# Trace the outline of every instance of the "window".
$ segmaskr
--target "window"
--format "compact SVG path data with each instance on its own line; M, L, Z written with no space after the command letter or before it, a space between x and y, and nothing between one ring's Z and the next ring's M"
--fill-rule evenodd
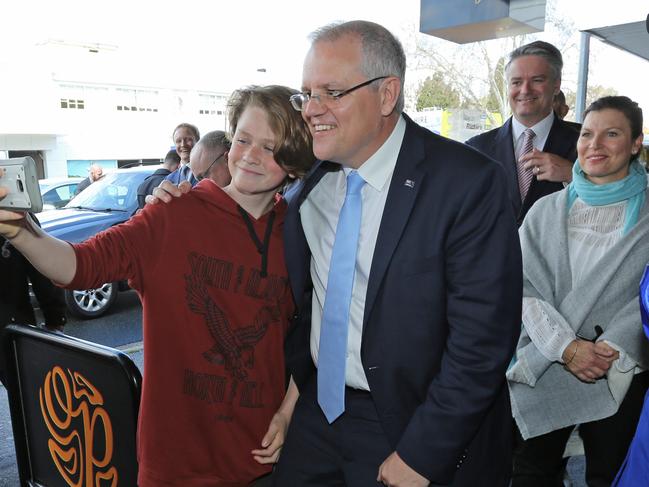
M85 107L85 101L80 99L71 99L61 98L60 101L60 107L63 109L84 109Z
M199 94L199 109L198 111L200 115L209 115L213 116L216 115L218 116L223 115L227 98L226 96L222 95L203 94Z
M116 91L116 97L118 102L116 106L116 111L145 112L158 112L157 103L158 105L158 91L128 88L118 88Z

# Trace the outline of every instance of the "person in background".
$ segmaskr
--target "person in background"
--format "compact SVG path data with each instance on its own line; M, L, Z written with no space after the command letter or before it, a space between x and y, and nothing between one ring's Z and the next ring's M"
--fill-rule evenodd
M572 182L566 189L543 198L532 207L520 230L524 274L523 326L514 361L507 373L512 409L518 432L518 443L515 448L512 487L562 486L564 466L563 455L567 440L576 425L584 445L586 460L586 482L591 487L609 487L624 458L638 420L649 378L649 348L643 338L638 302L638 284L649 255L649 208L647 204L647 174L637 160L642 143L643 113L636 103L624 96L603 97L591 104L586 111L577 147L578 159L573 168Z
M170 150L165 157L161 168L157 169L154 173L148 176L140 185L137 190L138 205L140 209L144 207L146 196L151 194L154 188L158 186L165 178L167 176L177 169L180 163L180 157L176 150Z
M562 90L558 90L560 91L555 95L553 103L553 110L558 117L575 130L575 132L580 133L581 125L582 124L565 120L565 118L569 111L569 106L567 105L565 96Z
M178 184L183 181L189 181L194 186L196 181L189 167L190 157L191 150L200 139L200 133L197 127L188 123L180 123L174 130L172 134L172 138L174 142L176 151L180 158L180 165L175 171L168 175L165 179L170 181L174 184Z
M579 134L570 124L561 120L553 111L554 96L560 91L563 62L561 53L554 45L542 41L536 41L513 50L505 69L509 101L513 115L500 127L471 138L466 143L501 163L507 175L507 185L519 226L531 206L541 197L563 189L565 183L570 182L572 177L572 166L576 156L576 142Z
M86 179L82 180L77 186L74 194L75 196L85 189L93 183L97 181L103 177L103 169L101 165L94 163L88 168L89 175Z
M615 480L611 487L636 487L649 485L649 444L649 391L645 395L644 403L636 431L626 458ZM649 340L649 264L645 269L643 277L640 284L640 310L645 338Z
M22 251L39 270L57 282L72 288L94 287L92 283L127 278L140 295L143 305L143 325L145 356L144 375L138 431L139 487L176 486L246 487L271 472L271 464L276 461L298 392L291 380L287 389L283 344L295 307L288 281L282 242L282 231L286 205L276 194L289 178L303 175L314 162L310 135L306 125L287 99L297 91L279 85L236 90L228 102L228 118L233 143L227 158L233 181L223 189L207 177L185 196L165 205L148 205L122 225L115 226L82 243L70 245L28 226L22 214L0 210L0 232Z
M33 291L43 316L45 329L51 331L62 332L67 321L66 314L66 307L63 290L57 287L53 283L34 268L26 258L4 237L0 237L0 289L0 333L8 324L38 325L29 290L29 285L31 281ZM5 382L4 360L1 356L2 351L0 349L0 382ZM0 197L4 196L4 192Z
M190 168L195 178L199 183L202 179L209 178L221 187L227 186L231 182L231 177L228 168L227 156L231 143L226 133L222 131L212 131L204 135L192 149L190 157Z
M560 89L554 97L553 102L553 110L557 117L564 120L570 109L566 102L565 94Z

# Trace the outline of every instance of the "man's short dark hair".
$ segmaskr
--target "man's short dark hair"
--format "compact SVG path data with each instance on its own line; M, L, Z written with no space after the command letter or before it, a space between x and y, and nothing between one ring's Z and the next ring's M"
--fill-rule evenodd
M175 164L180 164L180 157L177 153L175 149L171 149L173 150L169 150L164 159L164 164L172 165Z
M507 72L512 62L518 58L525 56L538 56L546 60L550 67L555 80L560 80L563 66L563 61L561 53L554 45L544 41L535 41L519 47L510 53L508 62L505 68Z

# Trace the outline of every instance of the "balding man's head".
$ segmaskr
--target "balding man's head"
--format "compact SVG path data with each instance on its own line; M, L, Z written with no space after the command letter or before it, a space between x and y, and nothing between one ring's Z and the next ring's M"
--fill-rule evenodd
M229 184L231 178L227 165L227 158L224 156L230 147L230 143L224 131L213 131L204 135L193 148L190 155L190 167L194 175L199 181L204 178L211 178L218 186L223 187Z

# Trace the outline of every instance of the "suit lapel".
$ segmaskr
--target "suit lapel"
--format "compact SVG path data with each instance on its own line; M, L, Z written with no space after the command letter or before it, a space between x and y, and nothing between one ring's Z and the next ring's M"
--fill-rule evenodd
M555 115L555 118L544 147L544 152L549 152L570 160L575 156L575 142L576 138L574 129L559 119Z
M391 259L403 233L408 221L419 190L424 183L425 173L417 166L424 158L424 145L421 136L417 134L414 122L404 115L407 123L406 130L392 178L379 229L368 282L364 313L363 328L365 326Z
M515 213L518 214L521 209L521 203L520 192L518 186L518 181L517 164L515 159L512 128L512 119L510 117L497 132L493 142L492 152L494 160L500 161L506 173L508 181L509 191L512 196L512 201Z
M548 152L569 160L574 161L576 157L576 140L578 136L575 132L575 129L555 116L551 129L543 148L543 152ZM524 202L518 215L518 221L521 222L524 216L536 200L545 195L562 189L562 183L546 181L539 181L535 176L532 181Z

